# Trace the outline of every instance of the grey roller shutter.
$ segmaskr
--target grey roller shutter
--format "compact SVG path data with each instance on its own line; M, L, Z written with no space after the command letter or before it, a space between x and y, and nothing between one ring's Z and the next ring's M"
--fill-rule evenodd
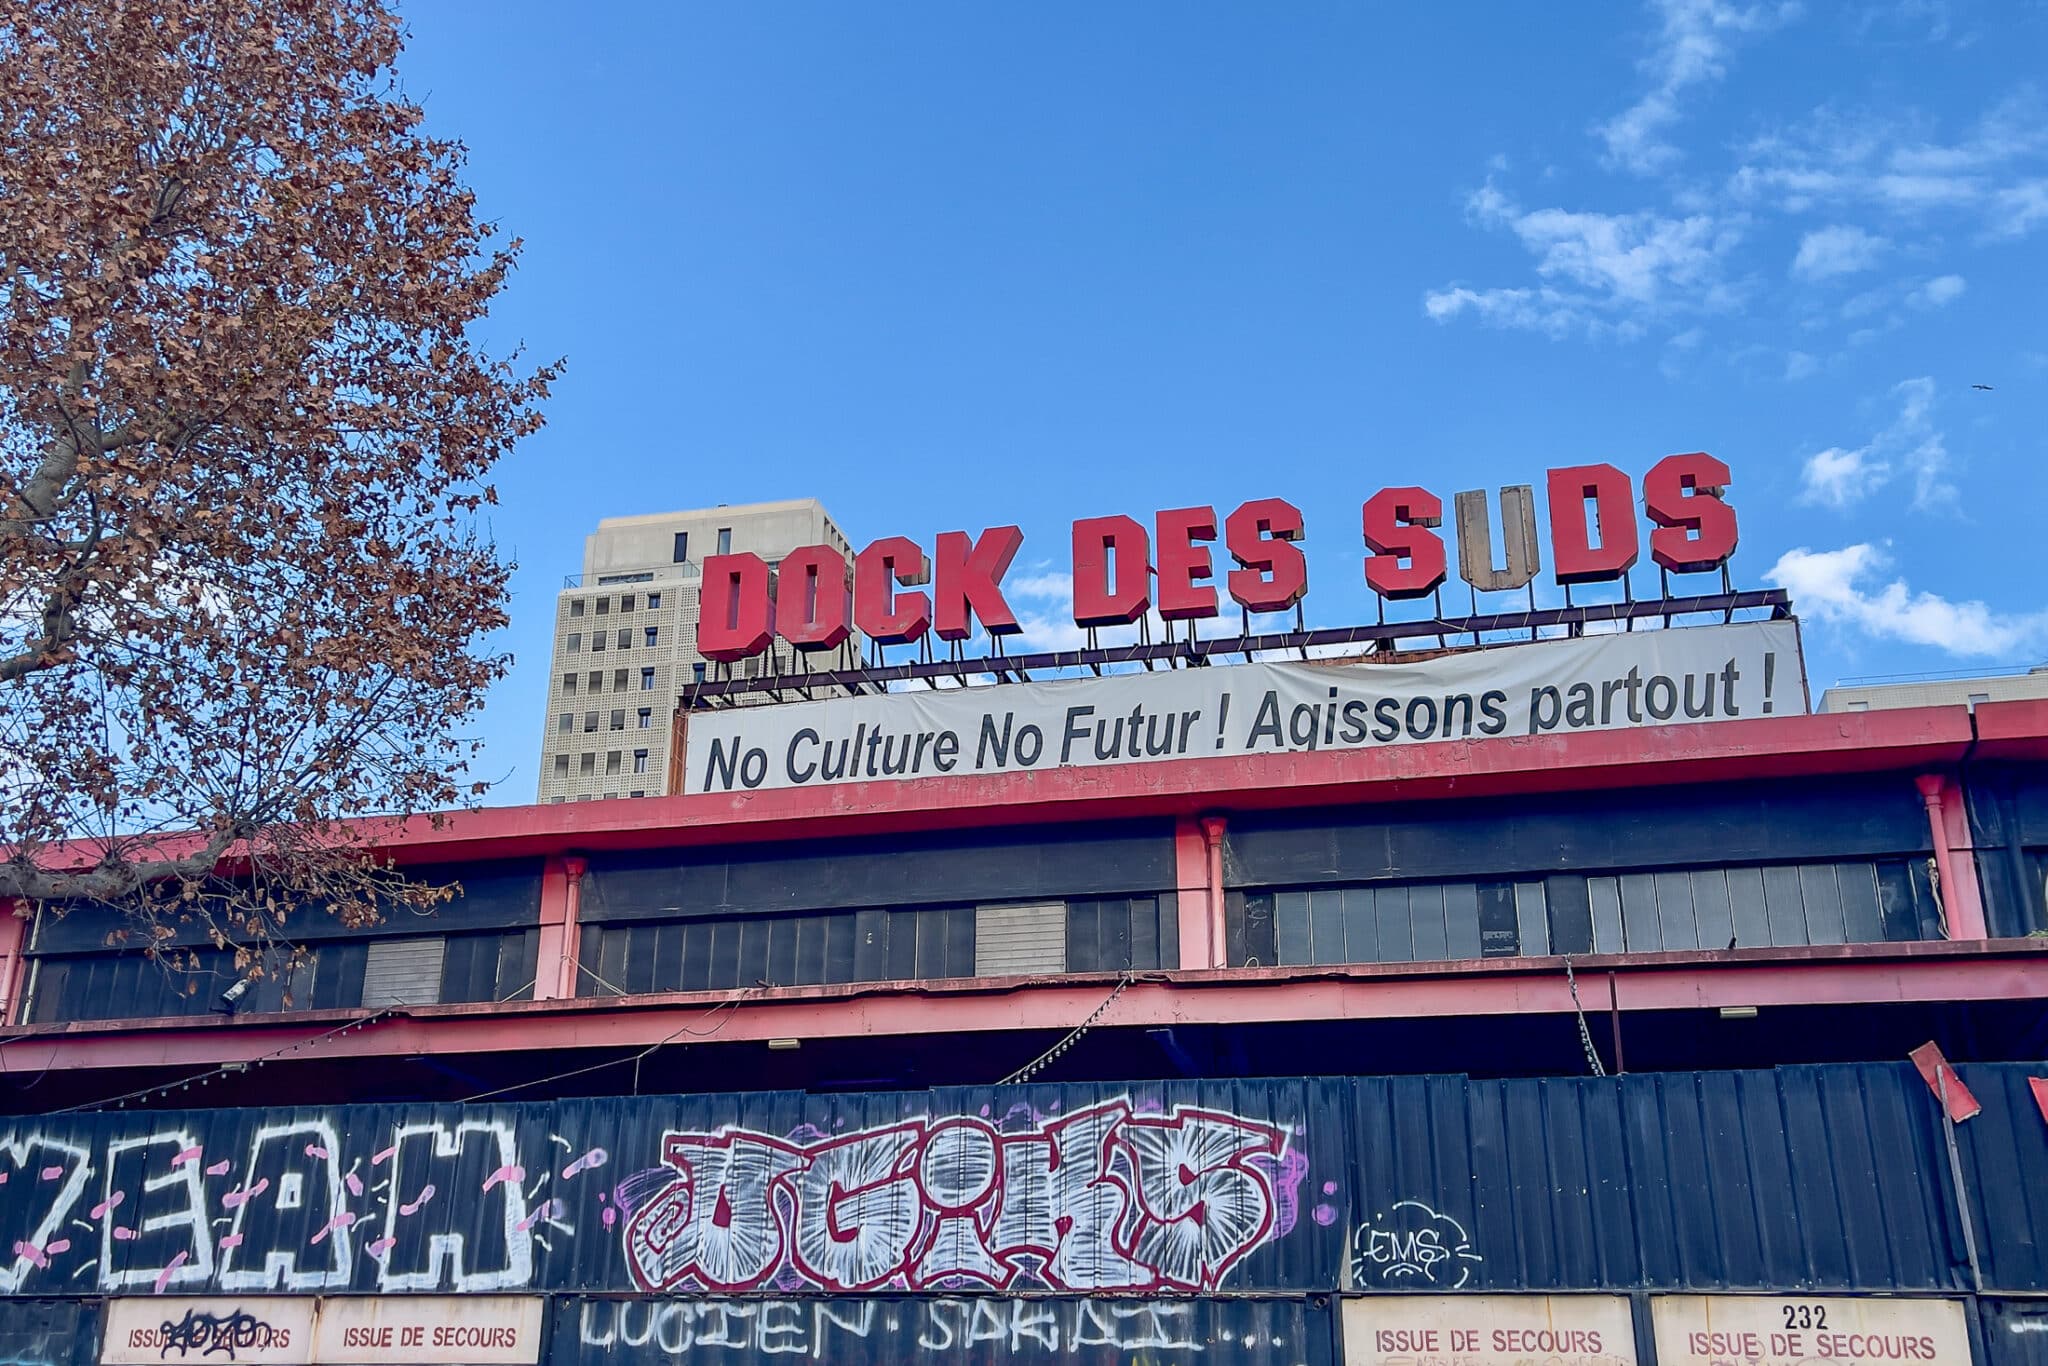
M383 939L372 942L367 949L361 1004L365 1007L434 1004L439 1002L446 940L439 936L426 938Z
M975 972L977 976L1014 976L1065 972L1066 906L1061 902L977 906L975 925Z

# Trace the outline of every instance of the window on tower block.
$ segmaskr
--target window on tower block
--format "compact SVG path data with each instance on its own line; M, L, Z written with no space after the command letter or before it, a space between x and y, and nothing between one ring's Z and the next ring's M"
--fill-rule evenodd
M673 547L672 562L680 564L688 561L688 532L676 532L673 538Z
M717 532L717 554L724 555L731 553L731 541L732 533L731 528L720 528Z
M640 678L641 690L646 691L654 690L655 684L655 670L651 668L642 668Z

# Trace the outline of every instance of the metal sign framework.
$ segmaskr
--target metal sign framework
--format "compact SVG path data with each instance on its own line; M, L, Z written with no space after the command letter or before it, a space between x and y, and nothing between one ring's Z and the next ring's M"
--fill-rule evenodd
M1404 641L1433 638L1445 649L1468 637L1470 646L1484 644L1486 636L1539 638L1545 629L1579 637L1591 626L1617 622L1632 630L1637 622L1656 621L1669 628L1680 617L1712 616L1731 623L1738 613L1761 613L1774 620L1791 616L1790 594L1779 588L1544 608L1451 617L1442 616L1335 628L1305 628L1298 611L1294 630L1253 634L1248 628L1236 635L1202 638L1194 634L1120 645L1012 655L1002 652L1000 636L992 639L992 653L970 657L955 643L948 655L936 655L927 636L916 660L891 664L881 657L858 662L850 644L833 654L840 667L812 668L811 657L792 650L794 670L736 676L732 664L717 664L707 677L684 688L681 699L685 710L734 705L744 698L763 694L776 701L887 691L892 684L922 682L935 688L944 679L957 686L1018 681L1085 670L1095 675L1120 667L1165 668L1202 667L1240 657L1298 652L1305 660L1311 649L1356 645L1369 654L1392 653ZM776 650L755 658L777 663L784 657Z

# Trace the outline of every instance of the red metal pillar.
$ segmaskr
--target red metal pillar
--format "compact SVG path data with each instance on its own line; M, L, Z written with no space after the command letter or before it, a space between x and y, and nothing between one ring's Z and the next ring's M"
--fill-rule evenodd
M1202 817L1200 824L1206 847L1207 905L1210 933L1210 967L1228 967L1222 845L1227 821L1221 816Z
M0 1025L13 1024L26 978L28 964L24 952L29 922L21 901L0 901Z
M1204 969L1219 965L1223 959L1220 942L1215 942L1212 925L1208 846L1200 820L1184 816L1176 821L1174 838L1179 940L1179 961L1171 966L1183 969Z
M1938 876L1941 885L1940 900L1948 937L1952 940L1983 940L1989 936L1963 793L1960 786L1941 774L1922 774L1915 780L1928 814Z
M588 864L583 858L569 857L548 859L543 871L534 999L567 999L577 995L578 955L580 947L580 885Z

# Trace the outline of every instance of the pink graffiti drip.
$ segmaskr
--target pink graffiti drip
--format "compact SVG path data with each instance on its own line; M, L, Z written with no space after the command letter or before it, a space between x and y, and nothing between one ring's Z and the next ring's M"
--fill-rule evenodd
M371 1159L373 1167L380 1165L394 1156L398 1152L395 1144L374 1154Z
M336 1215L310 1238L310 1243L316 1245L325 1240L328 1235L350 1227L357 1221L357 1214L345 1211Z
M600 1147L594 1147L567 1165L561 1173L563 1179L569 1179L586 1170L592 1170L606 1165L609 1159L607 1151Z
M18 1258L27 1260L40 1269L47 1269L50 1263L43 1248L23 1241L16 1241L13 1245L13 1250Z
M90 1215L95 1220L103 1219L111 1211L119 1207L125 1201L125 1191L115 1191L102 1201L91 1208Z
M396 1237L387 1236L368 1243L365 1248L366 1253L374 1259L381 1261L396 1244Z
M270 1183L267 1177L258 1180L255 1185L226 1193L222 1198L222 1203L225 1208L232 1210L238 1208L251 1199L261 1194L268 1189Z
M47 1244L45 1251L52 1256L58 1255L70 1250L72 1245L70 1239L56 1239Z
M230 1160L225 1159L209 1166L204 1169L208 1176L220 1176L226 1174L232 1165Z
M517 1165L506 1165L498 1168L488 1175L481 1189L487 1192L503 1182L518 1185L523 1184L526 1174L524 1167Z
M134 1230L120 1226L115 1226L112 1231L112 1235L116 1241L129 1241L134 1239L137 1235Z
M329 1158L330 1154L328 1149L321 1145L309 1143L304 1148L305 1155L310 1158L325 1160Z
M56 1180L63 1176L65 1171L63 1165L49 1165L41 1169L40 1179L44 1181L51 1181Z
M362 1195L364 1190L364 1183L352 1170L344 1177L344 1182L351 1194L358 1197Z
M430 1183L422 1188L419 1195L414 1201L400 1206L400 1214L407 1216L413 1215L433 1198L436 1192L436 1187Z
M160 1295L164 1293L177 1270L188 1260L189 1254L180 1250L158 1274L154 1281L153 1293Z
M1327 1227L1335 1223L1337 1216L1337 1210L1328 1203L1317 1203L1311 1212L1313 1218L1318 1225Z
M541 1221L548 1218L558 1218L566 1212L566 1207L561 1200L548 1200L542 1202L526 1217L518 1222L515 1227L517 1231L528 1232Z
M174 1156L170 1165L174 1169L189 1163L199 1161L203 1156L203 1148L199 1146L193 1146L182 1150Z
M241 1246L244 1240L244 1235L237 1233L232 1233L222 1236L218 1241L218 1246L223 1249L233 1248Z
M606 1205L602 1212L602 1224L608 1230L613 1228L617 1220L617 1210L614 1206Z

